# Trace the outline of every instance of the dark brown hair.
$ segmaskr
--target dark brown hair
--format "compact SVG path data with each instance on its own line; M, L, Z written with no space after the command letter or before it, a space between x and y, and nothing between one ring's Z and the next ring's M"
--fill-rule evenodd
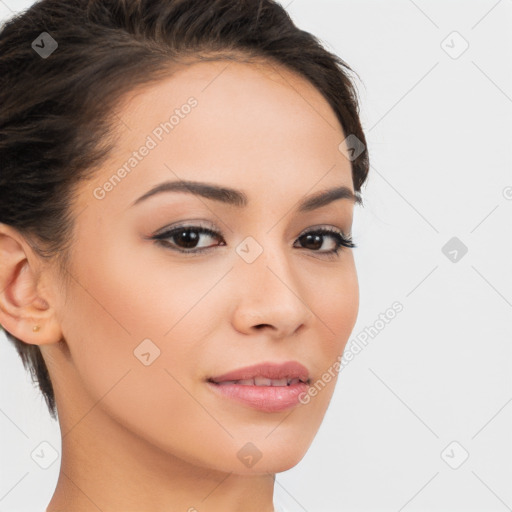
M53 258L65 272L72 240L73 220L69 213L75 188L81 180L88 179L107 157L115 142L112 128L117 122L115 110L124 94L143 84L156 81L170 72L176 63L206 60L243 60L258 59L288 68L313 84L330 104L341 124L345 135L355 135L365 148L352 162L354 190L358 193L368 174L369 161L365 137L360 123L357 93L350 77L352 71L344 61L326 49L313 35L297 28L284 8L273 0L50 0L40 0L4 24L0 32L0 221L15 228L24 235L36 252L43 258ZM54 420L57 414L53 389L47 368L38 346L25 343L6 332L43 395ZM52 49L50 36L58 45L51 54L45 56L36 48Z

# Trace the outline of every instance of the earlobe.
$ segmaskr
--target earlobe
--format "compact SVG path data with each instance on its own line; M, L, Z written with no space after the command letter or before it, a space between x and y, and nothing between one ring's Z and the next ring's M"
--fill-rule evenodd
M42 296L39 290L41 277L38 265L38 258L21 234L9 226L0 223L0 323L10 334L27 343L40 345L59 342L62 334L53 309L46 298Z

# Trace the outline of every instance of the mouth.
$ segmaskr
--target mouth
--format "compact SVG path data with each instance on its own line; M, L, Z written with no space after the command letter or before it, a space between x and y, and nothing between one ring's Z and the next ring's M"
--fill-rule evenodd
M210 379L209 382L216 384L220 386L236 384L246 386L267 386L278 387L289 386L301 383L307 384L309 379L304 381L299 378L294 378L272 379L267 378L259 376L252 379L232 380L223 381L217 382Z
M309 384L309 370L303 365L294 361L290 361L282 363L265 362L246 367L240 368L218 376L207 379L216 384L221 384L227 382L231 383L236 382L244 385L273 386L282 386L289 385L296 380Z
M305 366L293 361L283 363L263 363L235 370L219 376L208 378L207 383L213 391L224 398L231 399L238 403L263 412L279 412L293 407L299 404L299 396L308 389L310 382L309 372Z

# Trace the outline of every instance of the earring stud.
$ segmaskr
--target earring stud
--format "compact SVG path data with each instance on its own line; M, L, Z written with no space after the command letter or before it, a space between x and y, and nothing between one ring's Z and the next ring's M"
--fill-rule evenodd
M40 330L40 326L39 325L35 325L33 328L33 331L36 332Z

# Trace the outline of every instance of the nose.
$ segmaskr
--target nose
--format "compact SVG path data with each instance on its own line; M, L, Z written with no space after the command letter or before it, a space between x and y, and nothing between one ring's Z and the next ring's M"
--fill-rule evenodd
M233 278L235 283L236 291L233 296L236 306L233 313L232 324L240 332L246 334L252 334L266 331L267 335L275 339L279 339L291 336L308 325L315 315L307 302L306 291L300 287L300 274L297 266L293 267L290 258L283 250L266 248L251 264L242 258L236 263Z

